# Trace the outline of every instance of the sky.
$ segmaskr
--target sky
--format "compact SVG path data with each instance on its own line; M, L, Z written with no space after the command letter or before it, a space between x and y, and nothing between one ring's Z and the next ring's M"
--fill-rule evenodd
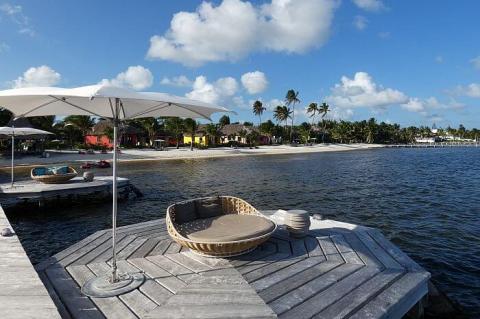
M261 100L266 108L262 121L272 117L272 110L283 103L288 89L298 90L301 102L296 107L296 123L311 120L304 108L311 102L327 102L332 110L327 116L332 119L361 120L373 117L380 121L410 125L423 125L480 127L480 18L480 2L476 0L401 0L279 0L257 1L226 0L206 1L107 1L83 0L5 1L0 0L0 89L34 86L75 87L103 82L136 90L167 92L224 106L237 112L230 120L258 122L251 110L254 100Z

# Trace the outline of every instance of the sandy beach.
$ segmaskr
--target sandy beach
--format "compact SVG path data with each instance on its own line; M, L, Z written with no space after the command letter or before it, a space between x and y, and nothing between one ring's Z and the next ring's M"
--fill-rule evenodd
M362 150L383 147L383 145L371 144L320 144L311 146L301 146L293 147L288 145L266 146L261 146L255 149L245 148L237 148L237 149L225 147L202 150L196 149L192 151L188 148L170 148L164 151L158 151L150 149L127 149L123 150L119 157L120 162L139 161L173 160L176 159L199 159L225 157L240 156L265 155L295 154L325 152ZM79 154L73 151L64 151L46 150L49 154L49 158L43 158L36 156L27 156L15 158L15 167L26 167L40 165L47 165L71 163L78 164L89 161L108 160L112 160L112 153L102 154L98 152L94 154ZM10 168L10 159L7 155L0 159L0 169Z

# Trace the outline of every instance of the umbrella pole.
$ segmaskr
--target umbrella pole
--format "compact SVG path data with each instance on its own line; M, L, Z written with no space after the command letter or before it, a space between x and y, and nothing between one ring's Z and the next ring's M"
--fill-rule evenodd
M116 237L117 215L117 140L118 120L114 118L113 136L114 134L113 143L114 141L113 154L113 186L112 184L113 190L113 203L112 208L113 206L112 217L112 276L111 281L114 283L118 281L116 258L117 258L116 253Z
M15 139L14 134L12 134L11 149L12 152L11 157L11 186L13 189L14 183L14 143Z

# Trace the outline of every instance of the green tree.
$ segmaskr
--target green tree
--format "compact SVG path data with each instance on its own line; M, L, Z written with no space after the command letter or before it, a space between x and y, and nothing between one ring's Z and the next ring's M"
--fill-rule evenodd
M86 142L85 137L87 134L95 124L95 120L91 117L90 116L76 115L71 115L73 116L68 116L64 118L64 123L72 125L80 131L82 135L83 142L86 146Z
M288 119L291 118L292 110L286 106L279 106L281 105L277 106L274 112L274 116L275 120L279 123L284 122L284 127L286 130L286 128L288 124Z
M0 126L6 126L12 117L13 115L10 111L4 108L0 107Z
M33 127L39 129L47 131L51 131L53 126L55 122L55 116L39 116L37 117L33 117L29 118L29 120Z
M141 127L147 133L150 144L152 146L155 139L160 128L160 126L159 122L156 118L152 117L151 118L147 118L137 119L138 123Z
M266 109L263 105L261 101L257 100L256 100L253 105L252 107L253 109L253 113L257 116L259 117L259 126L260 126L262 122L261 120L261 116Z
M293 142L293 132L294 124L295 108L295 104L300 103L299 94L299 92L292 89L288 90L286 95L285 98L285 102L287 106L291 106L292 105L291 120L292 126L291 124L290 137L290 142Z
M166 118L164 122L166 130L174 136L176 140L176 148L179 149L179 147L180 139L184 130L184 120L180 118L176 117L172 117L170 118Z
M316 114L319 112L319 108L317 103L311 102L307 108L307 114L310 114L310 116L312 119L311 129L313 126L313 122L314 124Z
M319 114L321 114L323 124L322 127L322 143L324 143L325 139L326 128L326 124L324 119L329 111L329 106L327 103L323 102L321 106L319 106L318 110Z
M191 140L190 150L193 151L194 144L195 140L195 135L198 127L198 123L194 120L190 118L188 118L184 120L184 125L186 133L190 134Z
M216 144L216 140L219 135L219 132L217 126L211 123L208 123L205 129L206 133L207 134L212 145L213 146L217 145Z
M230 124L230 120L229 116L225 115L224 114L221 118L220 116L219 123L220 127L224 127L226 125Z

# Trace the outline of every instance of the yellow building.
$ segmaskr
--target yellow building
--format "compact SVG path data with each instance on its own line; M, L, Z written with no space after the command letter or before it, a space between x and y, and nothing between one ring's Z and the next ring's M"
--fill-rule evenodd
M209 140L207 136L201 135L196 135L194 138L194 145L198 145L207 146L209 145ZM184 135L183 140L184 145L190 145L192 140L191 136L189 135Z

